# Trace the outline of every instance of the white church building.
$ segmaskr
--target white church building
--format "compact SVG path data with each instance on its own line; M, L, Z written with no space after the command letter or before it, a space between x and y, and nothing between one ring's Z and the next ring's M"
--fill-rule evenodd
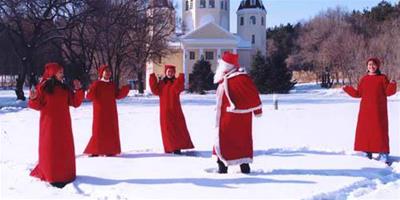
M170 44L170 48L174 50L172 54L162 59L160 63L148 63L146 74L146 78L147 84L149 75L153 72L157 74L162 74L164 70L164 64L172 64L177 66L177 73L185 73L185 88L188 88L189 76L193 69L193 65L202 57L211 63L211 69L215 71L219 59L224 51L234 52L239 54L239 60L241 67L249 68L251 64L253 55L258 51L265 55L266 51L266 10L261 0L242 0L239 5L236 12L237 24L237 33L230 33L230 18L231 0L182 0L182 10L183 32L178 38L176 42Z

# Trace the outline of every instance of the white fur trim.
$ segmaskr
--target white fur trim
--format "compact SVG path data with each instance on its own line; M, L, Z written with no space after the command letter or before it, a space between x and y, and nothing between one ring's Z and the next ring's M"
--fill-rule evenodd
M259 106L247 109L232 109L231 107L227 107L227 112L238 113L249 113L262 108L262 104L259 105Z
M235 65L228 63L222 59L218 60L220 61L220 64L224 64L230 68L230 69L235 68L237 68Z
M110 82L110 78L109 80L107 80L103 78L101 78L100 81L106 82Z

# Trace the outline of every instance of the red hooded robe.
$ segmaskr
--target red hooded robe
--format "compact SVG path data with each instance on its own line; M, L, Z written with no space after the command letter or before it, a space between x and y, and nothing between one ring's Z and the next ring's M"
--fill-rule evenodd
M71 124L71 120L69 106L78 107L82 103L84 96L84 90L72 91L55 85L54 91L51 95L43 90L44 83L46 83L47 79L55 75L62 67L56 63L48 63L45 67L45 71L43 75L41 83L37 85L36 89L38 94L37 98L29 100L28 105L31 108L40 111L39 147L39 161L36 167L31 171L30 175L51 183L56 182L62 182L66 183L74 180L76 176L75 161L74 144Z
M194 148L187 128L184 116L182 110L180 102L180 94L184 89L184 76L182 73L175 80L171 81L158 80L153 72L150 76L150 87L153 94L158 95L160 99L160 121L162 137L165 152L169 153L173 152L177 150ZM165 65L165 71L170 68L175 69L175 66L169 65Z
M118 115L116 101L117 99L121 99L127 96L130 90L129 85L125 85L119 90L114 83L110 81L108 82L101 80L96 80L90 87L86 97L93 102L93 113L92 136L84 152L85 154L104 155L115 155L121 153L120 141L119 134ZM103 64L98 71L99 77L101 77L104 71L108 66Z
M390 83L388 79L385 75L366 75L360 79L357 89L356 89L351 86L347 86L343 88L346 93L355 98L361 98L361 100L358 117L358 121L356 131L354 150L359 151L375 153L390 153L389 145L388 126L387 101L387 97L396 93L396 83ZM374 60L379 68L379 60ZM369 59L367 62L374 59Z

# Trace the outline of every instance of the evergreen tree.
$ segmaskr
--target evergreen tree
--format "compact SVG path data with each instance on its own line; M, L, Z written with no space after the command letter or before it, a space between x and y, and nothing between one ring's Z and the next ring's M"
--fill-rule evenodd
M287 68L284 60L279 60L279 57L266 58L262 56L260 52L258 52L254 57L251 67L250 74L254 82L258 88L261 93L288 93L292 87L297 83L295 82L291 82L292 77L292 73Z
M210 62L207 61L203 58L199 60L194 64L193 71L190 75L190 80L189 78L190 84L189 91L201 94L205 94L205 90L208 90L215 89L215 85L213 83L213 78L214 74L211 70L211 66Z

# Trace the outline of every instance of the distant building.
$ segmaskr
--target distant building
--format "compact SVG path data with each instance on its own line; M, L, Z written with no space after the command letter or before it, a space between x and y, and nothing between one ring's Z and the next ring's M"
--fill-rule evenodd
M261 0L242 0L236 13L237 17L237 34L229 32L230 12L230 0L182 0L182 8L183 34L176 36L176 40L169 45L173 53L166 57L162 58L160 64L153 63L151 62L147 64L146 79L147 84L149 76L153 71L157 74L162 74L164 69L164 64L173 64L177 66L177 73L185 73L185 88L188 88L189 74L192 72L194 63L202 57L209 61L212 65L212 69L214 72L217 66L217 61L221 56L224 51L230 51L239 54L241 67L250 67L253 55L258 51L265 55L266 53L266 10ZM169 1L164 1L167 7Z

